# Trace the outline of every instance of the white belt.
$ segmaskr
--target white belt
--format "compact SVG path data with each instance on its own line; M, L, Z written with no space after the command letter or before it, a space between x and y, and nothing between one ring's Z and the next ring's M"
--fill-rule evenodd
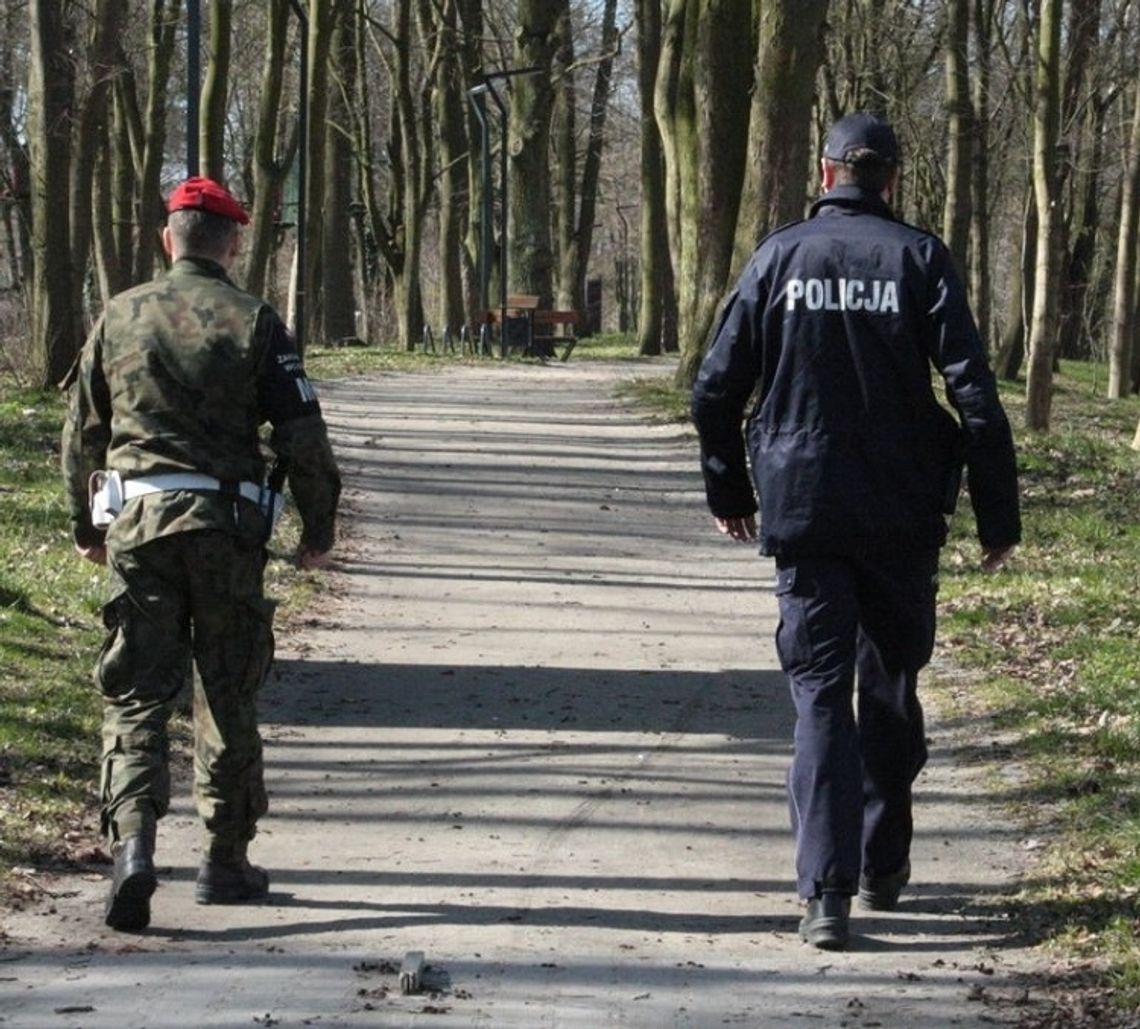
M214 477L198 473L170 473L124 480L118 472L100 470L92 474L89 486L89 499L92 523L95 527L106 528L120 512L128 501L151 493L187 490L197 490L215 492L223 492L223 482ZM240 496L256 504L275 524L283 509L283 496L252 481L241 481L236 484Z
M157 492L188 490L222 491L222 483L219 479L199 473L170 473L154 476L122 480L122 495L125 502L140 496ZM240 481L237 487L241 496L255 503L260 503L262 499L262 486L251 481Z

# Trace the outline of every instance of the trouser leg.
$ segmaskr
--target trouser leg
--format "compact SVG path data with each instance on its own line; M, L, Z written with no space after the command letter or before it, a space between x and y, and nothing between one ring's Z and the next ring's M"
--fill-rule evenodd
M934 640L937 551L879 559L860 573L860 631L857 644L858 714L863 774L864 812L862 859L864 870L876 875L894 873L908 860L913 836L912 785L927 760L923 713L917 694L917 673L929 660Z
M807 899L827 891L854 894L859 873L862 820L862 791L858 735L852 707L857 616L852 573L844 561L816 558L779 563L776 589L780 612L776 647L789 683L796 712L793 761L788 776L788 792L796 849L797 891Z
M222 861L240 861L268 804L264 783L262 749L256 714L257 693L268 671L273 652L272 605L261 596L264 552L221 534L200 534L195 541L192 616L194 629L193 648L199 675L195 685L195 800L205 828L209 857Z
M110 555L116 595L104 608L104 620L108 633L96 665L95 678L104 699L101 783L101 819L104 833L112 843L128 836L143 835L153 844L156 820L168 811L170 792L167 725L177 693L185 678L190 654L187 608L168 549L157 542L135 550Z

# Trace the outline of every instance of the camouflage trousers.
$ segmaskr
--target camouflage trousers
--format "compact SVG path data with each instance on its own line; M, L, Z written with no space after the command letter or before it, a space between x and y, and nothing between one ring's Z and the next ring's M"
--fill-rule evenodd
M261 742L256 719L256 698L273 656L272 603L263 598L264 549L219 531L195 531L162 537L132 549L109 552L115 592L102 613L108 632L94 674L104 698L101 804L103 831L111 841L138 833L153 837L156 822L170 807L168 721L179 693L194 667L194 796L212 854L241 856L267 806Z

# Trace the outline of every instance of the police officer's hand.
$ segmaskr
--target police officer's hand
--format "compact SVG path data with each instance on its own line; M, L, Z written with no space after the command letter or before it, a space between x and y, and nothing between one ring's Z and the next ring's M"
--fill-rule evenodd
M77 553L85 559L97 565L104 566L107 561L106 545L82 546L76 543L75 548Z
M331 562L331 552L316 550L302 546L297 549L294 560L297 567L302 570L317 570L325 567Z
M1015 550L1015 545L1004 547L983 548L981 567L985 571L989 572L998 570L1006 563Z
M714 518L718 531L740 542L747 542L756 539L756 522L754 514L744 517Z

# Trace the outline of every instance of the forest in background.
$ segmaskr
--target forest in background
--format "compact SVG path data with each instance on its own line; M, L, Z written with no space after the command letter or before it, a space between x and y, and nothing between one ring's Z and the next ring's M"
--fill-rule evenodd
M635 332L643 354L679 350L678 382L691 382L722 296L760 236L800 215L818 187L817 158L823 133L836 116L857 109L877 110L896 124L905 153L899 216L943 234L961 271L1000 376L1025 377L1029 428L1048 429L1053 373L1060 357L1103 363L1106 395L1121 396L1140 388L1140 346L1136 345L1140 193L1140 10L1131 0L396 0L0 0L0 355L44 387L60 380L106 296L155 273L164 194L192 169L225 181L251 210L242 284L301 317L301 340L416 346L425 333L475 332L502 294L536 294L543 305L585 312L599 287L605 327Z

